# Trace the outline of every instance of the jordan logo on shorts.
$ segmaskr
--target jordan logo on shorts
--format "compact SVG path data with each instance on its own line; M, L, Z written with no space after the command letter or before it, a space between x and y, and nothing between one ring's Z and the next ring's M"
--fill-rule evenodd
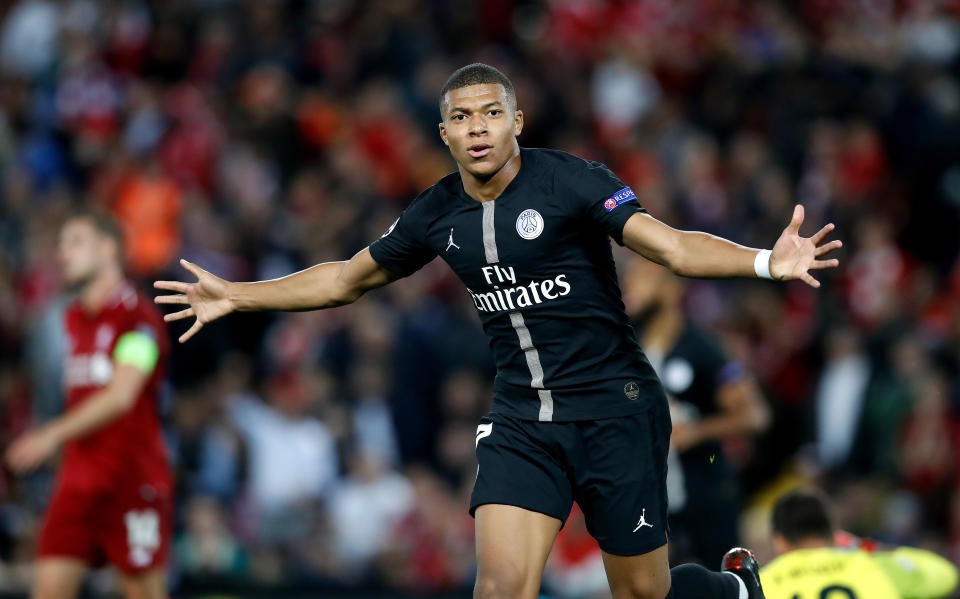
M641 517L636 528L632 532L637 532L641 528L645 526L653 528L653 525L649 523L645 520L645 507L642 511Z

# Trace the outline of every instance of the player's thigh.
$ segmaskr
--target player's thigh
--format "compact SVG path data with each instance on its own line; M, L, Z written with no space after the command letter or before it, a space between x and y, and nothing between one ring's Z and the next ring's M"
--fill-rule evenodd
M486 504L498 504L514 506L553 517L562 523L570 513L573 500L573 488L567 473L569 468L566 462L566 447L576 433L575 424L545 423L523 420L501 414L491 414L482 418L477 429L476 450L478 469L470 504L471 515L480 506Z
M485 599L535 599L538 595L543 570L552 545L561 525L561 521L545 514L510 505L485 504L476 508L475 515L477 564L478 570L474 597Z
M30 599L71 599L77 596L86 574L87 565L83 560L66 557L40 557L36 564L37 577L35 586Z
M120 572L118 576L124 599L167 599L166 576L164 570L160 568L155 568L144 572L134 573Z
M499 414L492 414L482 419L477 434L478 474L471 500L471 511L476 517L478 572L475 596L487 599L501 597L536 597L545 561L557 532L569 514L572 504L572 486L567 474L563 448L575 430L575 425L526 421Z
M610 554L620 556L640 556L651 553L665 545L668 532L666 481L666 462L670 431L669 416L665 402L653 404L647 413L580 423L582 446L579 454L570 457L574 467L575 499L583 510L588 531L596 538L601 549Z
M667 545L664 545L646 554L630 556L621 556L603 552L602 557L613 599L664 599L670 589L670 574Z

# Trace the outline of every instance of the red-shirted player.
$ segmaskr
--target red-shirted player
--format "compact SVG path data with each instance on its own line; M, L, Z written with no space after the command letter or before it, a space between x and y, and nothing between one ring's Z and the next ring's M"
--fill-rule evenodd
M170 541L172 509L172 480L157 414L157 398L169 349L160 315L151 301L137 292L124 278L122 234L114 221L98 214L83 214L67 221L61 232L59 253L65 282L78 291L78 298L68 308L65 316L69 350L64 377L67 396L66 412L55 420L20 437L10 446L6 461L17 471L30 471L52 456L62 445L64 450L57 483L40 535L37 566L38 578L32 599L60 599L76 597L87 569L109 563L117 568L125 596L132 599L161 599L167 597L164 570Z

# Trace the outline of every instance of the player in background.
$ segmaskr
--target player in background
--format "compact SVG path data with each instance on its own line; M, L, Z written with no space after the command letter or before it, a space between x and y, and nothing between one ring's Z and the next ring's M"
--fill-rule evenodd
M38 542L37 577L32 599L69 599L77 596L87 569L109 563L117 569L123 593L129 599L162 599L166 597L165 567L172 529L172 479L157 412L158 398L169 350L162 320L155 306L124 278L122 234L115 220L92 213L73 216L62 226L59 249L63 280L77 295L64 314L69 347L65 367L66 413L18 438L11 445L5 458L12 469L22 473L35 469L63 449L56 485L45 516Z
M440 255L456 273L476 307L497 365L492 411L479 424L476 441L479 468L469 510L475 517L478 572L473 596L480 599L536 599L547 555L575 500L583 508L587 528L598 541L614 599L763 599L754 557L740 548L723 558L724 573L689 564L670 569L667 557L666 458L671 426L664 390L637 343L622 304L609 239L684 276L798 279L819 287L809 270L836 267L839 262L821 257L840 246L840 241L824 242L833 225L828 225L809 238L798 235L804 214L800 205L771 251L750 249L704 233L678 231L647 215L633 192L606 167L559 151L518 147L523 121L511 80L489 65L471 64L453 73L440 92L440 135L459 168L419 195L382 237L349 260L321 264L276 280L234 284L182 260L198 282L158 281L155 286L175 293L155 298L158 303L183 305L184 309L165 316L168 321L196 317L180 342L194 336L206 323L235 311L326 309L351 303L368 291L406 277Z
M807 489L797 489L778 498L772 513L773 546L778 557L761 569L761 578L767 599L932 599L949 595L958 584L957 568L948 561L929 551L905 547L886 550L877 548L876 543L860 542L849 534L836 532L829 513L828 503L821 493ZM844 540L845 547L838 547L836 541L839 537Z
M710 334L686 320L683 303L684 283L669 271L647 260L632 257L627 264L622 286L626 312L636 323L641 347L659 376L670 399L673 426L667 480L670 520L672 558L678 561L694 560L708 565L731 547L740 545L738 526L740 507L740 490L736 474L726 458L721 444L724 440L744 437L762 432L769 426L770 413L755 381L742 364L730 360Z

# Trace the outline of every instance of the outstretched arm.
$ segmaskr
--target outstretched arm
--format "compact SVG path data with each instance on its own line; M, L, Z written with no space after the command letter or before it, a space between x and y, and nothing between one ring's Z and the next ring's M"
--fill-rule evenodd
M755 263L761 250L745 247L709 234L676 230L645 213L636 213L628 220L623 231L623 243L632 250L682 276L707 278L744 277L756 277ZM822 243L835 226L828 224L811 237L806 238L799 235L799 229L803 221L804 211L802 205L796 205L792 218L769 254L769 264L764 260L766 253L759 256L762 266L768 266L771 278L779 280L799 279L815 288L821 285L808 271L839 266L836 259L818 259L843 245L839 240Z
M368 249L364 249L348 261L323 263L278 279L248 283L237 283L224 280L185 260L180 263L198 279L195 283L172 281L156 281L153 287L177 293L155 297L155 303L189 305L186 309L164 316L165 321L169 322L191 317L197 317L190 329L178 338L182 344L208 323L234 311L263 311L267 310L300 311L328 308L352 303L365 292L392 282L398 277L382 267L372 258Z

